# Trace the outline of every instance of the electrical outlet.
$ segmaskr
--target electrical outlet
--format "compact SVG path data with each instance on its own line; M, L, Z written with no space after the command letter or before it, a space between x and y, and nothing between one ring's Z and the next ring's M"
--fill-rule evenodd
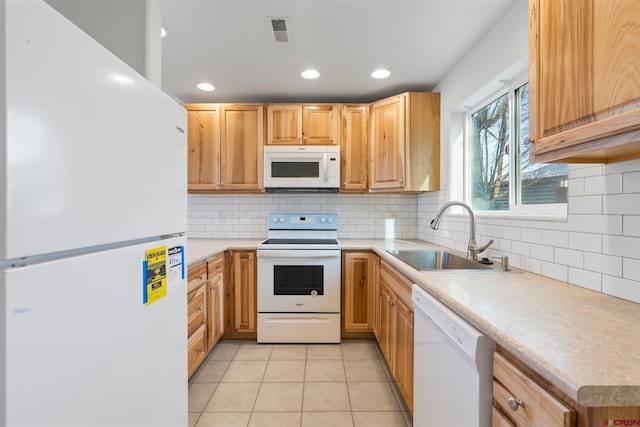
M397 217L397 212L393 211L391 212L390 213L390 218L392 219L396 219Z

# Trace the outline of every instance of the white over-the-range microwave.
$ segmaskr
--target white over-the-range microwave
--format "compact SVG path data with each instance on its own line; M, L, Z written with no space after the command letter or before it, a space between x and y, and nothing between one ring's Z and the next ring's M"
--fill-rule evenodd
M265 190L270 192L338 192L340 182L340 150L338 146L265 146L264 151L264 182Z

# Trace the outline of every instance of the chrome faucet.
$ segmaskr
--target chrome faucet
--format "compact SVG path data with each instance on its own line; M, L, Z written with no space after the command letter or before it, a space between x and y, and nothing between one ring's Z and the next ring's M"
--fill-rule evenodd
M471 208L465 203L458 201L451 201L444 205L438 212L435 218L430 222L430 227L435 230L439 229L439 224L444 213L450 206L460 206L467 210L470 217L470 236L467 251L467 258L476 261L478 260L478 254L486 250L495 241L491 240L483 246L479 247L477 246L476 239L475 217Z

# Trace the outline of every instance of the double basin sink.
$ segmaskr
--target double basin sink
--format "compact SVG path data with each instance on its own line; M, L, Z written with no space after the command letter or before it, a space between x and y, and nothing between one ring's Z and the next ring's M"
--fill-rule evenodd
M394 256L417 270L424 271L440 271L461 272L465 271L472 272L505 272L501 268L500 263L496 263L489 265L468 259L449 252L440 250L387 250L388 253Z

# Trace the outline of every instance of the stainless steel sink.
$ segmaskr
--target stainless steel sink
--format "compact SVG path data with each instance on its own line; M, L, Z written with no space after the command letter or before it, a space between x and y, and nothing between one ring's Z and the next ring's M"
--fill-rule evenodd
M496 269L489 265L485 265L454 254L446 251L434 250L388 250L386 251L416 269L424 271L451 270L472 270L495 271L500 271L499 265Z

